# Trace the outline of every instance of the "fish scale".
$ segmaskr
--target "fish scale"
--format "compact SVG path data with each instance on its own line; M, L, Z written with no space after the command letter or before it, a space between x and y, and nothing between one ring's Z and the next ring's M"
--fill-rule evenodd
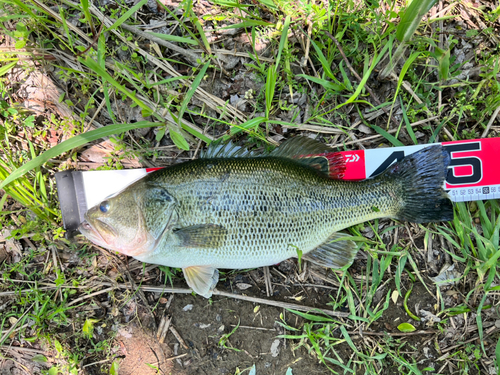
M191 253L183 257L173 252L169 240L157 247L155 255L164 262L178 267L196 265L200 257L211 260L213 266L220 268L248 268L261 266L265 262L277 263L284 259L297 255L297 249L307 253L327 240L333 232L373 218L394 215L399 204L398 199L391 198L387 191L387 184L381 184L375 180L354 183L328 179L316 171L284 158L215 159L203 159L158 171L147 177L145 181L153 181L177 198L178 207L179 228L212 223L227 228L227 236L223 247L196 249L196 257ZM375 198L377 201L378 212L373 210Z
M85 218L79 229L90 240L109 249L118 251L149 263L182 268L188 284L196 293L209 298L218 280L218 268L251 268L275 264L302 253L302 258L326 267L345 268L353 262L358 248L349 235L337 232L345 228L371 219L387 217L405 221L422 222L452 220L454 208L442 187L450 160L449 155L439 146L431 146L403 159L375 178L354 182L335 179L341 176L345 165L342 157L330 152L327 147L309 139L299 137L290 140L269 154L259 157L231 144L214 146L204 154L203 158L156 171L130 185L121 192L87 211Z

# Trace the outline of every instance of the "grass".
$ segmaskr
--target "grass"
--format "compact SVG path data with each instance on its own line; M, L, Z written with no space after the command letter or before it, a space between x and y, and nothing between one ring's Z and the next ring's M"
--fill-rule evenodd
M498 136L499 126L486 127L500 103L499 10L451 0L429 13L435 1L410 2L390 1L360 3L348 0L329 1L328 6L297 0L239 2L214 0L209 14L188 0L171 7L157 3L172 32L142 29L153 13L143 0L131 8L119 3L116 8L98 8L86 1L65 3L59 9L54 2L3 0L0 4L4 47L0 51L0 189L0 227L12 246L24 246L24 251L9 250L9 261L0 262L0 306L4 306L0 318L0 358L14 358L5 346L35 345L40 370L46 374L81 373L87 364L96 373L118 373L112 320L96 318L99 301L90 314L82 304L68 305L77 298L85 297L87 281L107 272L95 269L99 253L64 240L54 183L53 172L71 167L87 144L109 136L114 144L114 166L126 157L147 162L171 160L172 154L191 157L199 147L216 139L238 139L250 146L275 145L290 134L305 133L342 149L415 144ZM351 313L351 327L318 315L293 312L303 324L283 319L281 323L296 350L305 349L332 373L482 373L500 370L500 343L498 331L493 324L498 318L500 206L495 200L456 204L454 222L419 226L378 219L349 229L354 236L368 238L361 245L367 257L333 280L338 287L331 295L330 308ZM62 90L51 105L74 109L73 119L61 118L57 109L37 113L24 108L14 73L27 77L33 70L50 67ZM457 280L453 286L438 286L430 279L446 264L454 264ZM222 56L231 56L236 49L247 60L228 70ZM117 292L108 308L116 312L133 297ZM80 257L75 267L60 256L77 252ZM440 320L422 321L421 309L431 313ZM138 135L142 128L155 128L147 140ZM218 43L211 29L229 37ZM171 283L176 276L171 270L161 277ZM241 108L230 100L234 92L243 103ZM57 135L56 145L48 146L52 132ZM119 264L117 257L107 254L110 264ZM236 329L221 338L223 346ZM119 278L129 278L117 265ZM244 42L233 43L233 34ZM230 82L220 90L218 82ZM306 103L294 99L305 95ZM377 135L370 143L364 138ZM245 87L245 77L253 82Z

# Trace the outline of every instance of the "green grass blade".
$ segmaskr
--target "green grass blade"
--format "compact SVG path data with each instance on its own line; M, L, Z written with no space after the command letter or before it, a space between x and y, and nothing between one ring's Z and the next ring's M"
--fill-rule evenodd
M410 122L408 118L406 109L403 102L403 100L400 96L400 101L403 117L403 118L405 125L407 131L414 144L417 145L418 143L417 139L414 132Z
M446 122L447 120L446 118L441 121L441 122L437 127L431 136L429 140L429 143L434 143L440 131Z
M355 91L349 98L348 100L342 103L335 107L335 111L336 110L346 105L355 101L360 94L369 78L370 78L373 70L385 54L392 42L391 37L388 42L384 46L379 54L373 57L371 66L367 69Z
M174 126L170 124L168 124L169 131L171 139L178 148L184 150L189 150L189 145L188 143L180 131Z
M266 119L270 119L269 118L270 113L276 85L277 75L276 69L276 65L268 69L266 82L265 89L266 108L265 111Z
M121 25L129 18L134 14L144 5L149 1L147 0L141 0L126 12L107 29L107 31L112 30L117 28Z
M436 46L435 57L438 63L438 74L439 78L442 82L447 80L449 75L450 61L450 49L444 50L443 50Z
M148 32L147 34L154 36L161 39L173 42L184 43L194 45L198 45L198 43L192 39L191 38L181 37L173 35L164 34L160 33Z
M212 140L202 133L183 123L182 122L181 127L182 129L194 136L200 139L206 143L209 144L213 141Z
M401 42L405 42L409 41L418 27L422 18L438 0L413 0L405 11L398 26L396 30L396 38Z
M335 76L331 70L330 65L331 65L326 58L319 47L317 45L311 38L310 40L311 44L315 50L318 58L321 64L326 75L336 83L340 85L342 84L337 80Z
M301 77L321 85L326 89L331 90L335 92L341 92L346 87L343 85L334 83L330 81L312 76L311 76L304 74L297 74L296 77Z
M16 60L0 68L0 76L2 76L9 72L17 63L19 59L16 59Z
M95 32L94 28L91 14L89 8L89 1L87 0L80 0L80 3L82 7L85 17L86 20L89 24L93 33Z
M500 374L500 337L497 343L495 351L495 355L496 359L495 359L497 370Z
M374 125L371 125L372 128L378 133L382 136L394 146L399 147L403 146L405 145L392 135L390 134L386 131L378 126Z
M252 7L255 5L251 4L242 4L238 2L227 1L223 0L214 0L213 3L219 5L231 8L237 8L241 10L243 10L246 8Z
M344 61L341 61L339 65L339 69L343 78L343 84L347 90L352 92L354 90L352 86L349 78L343 66L344 65Z
M164 125L161 123L143 121L131 124L121 124L111 125L82 134L78 135L67 140L46 151L32 160L12 172L0 185L0 189L1 189L23 175L47 162L47 161L75 148L79 147L85 144L104 137L122 133L134 129L159 126Z
M124 86L117 81L103 68L95 61L92 58L88 57L85 59L81 58L77 59L83 64L92 70L96 73L102 78L107 81L112 85L119 91L124 94L136 103L138 106L142 108L144 117L151 115L151 109L144 103L140 100Z
M209 61L205 63L205 64L201 69L194 80L183 101L178 115L178 124L181 125L181 120L185 111L186 111L187 107L189 103L205 74L209 66L210 62Z
M231 134L236 134L242 131L257 131L259 125L267 120L266 118L261 116L262 117L257 117L249 120L242 124L231 127Z
M392 102L395 102L400 89L407 71L413 62L421 53L421 52L416 51L418 52L413 52L406 61L403 66L401 70L401 72L399 76L398 81L396 92L394 95L394 101Z
M194 13L195 12L191 12L191 20L197 29L203 44L203 45L208 53L211 54L211 49L210 44L207 39L205 33L203 29L203 27Z
M272 0L258 0L259 3L263 4L263 5L271 10L276 11L278 9L277 7Z
M282 53L283 50L287 48L288 36L288 31L290 23L290 16L287 16L284 24L281 36L278 52L275 62L275 69L277 70L278 68Z
M485 355L487 355L485 350L483 336L484 336L483 325L482 317L481 315L483 306L488 296L488 295L487 291L483 296L479 304L477 311L476 320L479 337L479 339L481 343L481 347Z
M221 30L228 29L244 28L258 26L271 26L274 24L265 21L255 20L245 20L243 22L227 26L220 28ZM256 43L252 44L255 45L255 44Z
M322 322L337 323L341 324L341 323L331 317L315 315L309 313L305 313L301 312L291 309L286 309L293 313L305 319L315 322ZM318 314L325 314L319 310L318 310ZM310 311L314 312L314 309Z

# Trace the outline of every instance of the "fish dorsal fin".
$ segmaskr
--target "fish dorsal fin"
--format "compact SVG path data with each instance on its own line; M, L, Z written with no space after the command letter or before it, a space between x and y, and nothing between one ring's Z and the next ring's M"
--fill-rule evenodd
M340 179L344 176L345 168L345 158L339 153L334 151L327 146L315 140L305 137L294 137L283 142L280 146L269 153L250 151L243 147L235 144L231 141L224 141L221 139L214 141L208 146L206 150L200 153L200 158L208 159L217 158L238 158L261 157L269 156L292 159L301 164L316 169L326 177L333 179Z
M223 158L231 158L254 157L258 155L255 152L249 151L245 148L241 146L237 145L231 141L224 141L222 138L212 142L208 145L207 149L200 152L200 158L206 159Z
M305 137L296 137L288 140L283 143L277 148L270 153L270 156L290 158L303 165L311 167L319 171L328 178L335 179L340 179L344 176L345 170L345 160L341 153L336 152L327 146L315 140Z
M209 266L191 266L183 269L183 272L186 279L188 285L198 294L206 298L210 298L217 283L219 278L219 273L217 269L213 267Z
M303 255L302 259L308 260L320 266L331 268L342 268L346 266L350 266L354 260L358 251L357 244L348 238L353 237L343 233L335 233L327 239L324 243L308 253Z
M196 225L178 229L177 228L174 232L179 238L181 242L181 246L189 248L207 248L216 249L224 245L227 237L227 229L223 226L211 224L205 224L201 225Z
M291 138L285 141L278 147L271 152L270 155L271 156L283 157L295 159L304 155L312 155L325 153L329 152L333 152L333 150L324 144L320 142L307 137L297 136L298 137Z

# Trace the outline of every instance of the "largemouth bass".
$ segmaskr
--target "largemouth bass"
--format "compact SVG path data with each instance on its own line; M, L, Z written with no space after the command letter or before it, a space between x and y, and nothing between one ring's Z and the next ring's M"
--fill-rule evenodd
M342 157L320 143L306 138L296 137L286 142L268 155L256 156L232 145L213 147L201 158L156 171L130 185L119 193L88 210L79 230L90 240L103 247L123 253L144 262L182 268L188 284L195 292L209 298L218 280L218 268L232 269L251 268L276 264L301 252L302 258L323 266L335 268L348 267L355 258L358 248L348 235L337 231L368 220L385 217L420 223L425 222L447 221L453 219L453 206L442 187L451 157L441 146L431 146L405 158L374 178L361 181L343 181L332 177L342 174L345 165ZM331 160L324 164L327 155Z

